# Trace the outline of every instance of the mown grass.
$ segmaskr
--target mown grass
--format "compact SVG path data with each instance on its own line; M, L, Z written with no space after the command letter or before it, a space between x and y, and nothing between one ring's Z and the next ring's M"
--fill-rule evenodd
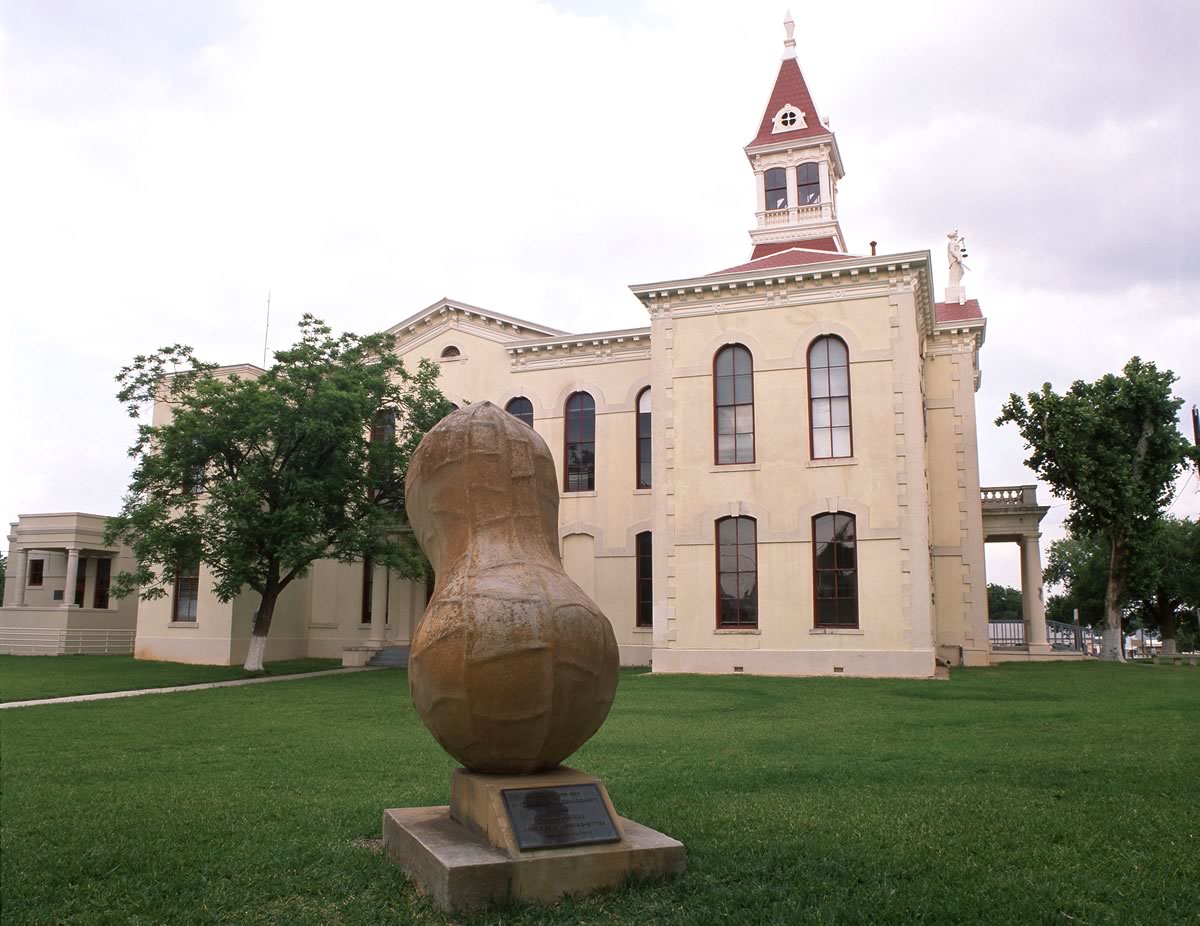
M40 699L95 693L165 687L239 679L267 675L280 675L315 671L340 667L340 660L305 658L267 663L263 673L246 672L241 666L188 665L179 663L138 660L130 656L105 655L31 656L2 655L0 659L0 702Z
M687 875L671 882L632 886L549 908L517 907L453 918L460 924L969 923L1195 923L1200 904L1196 859L1200 858L1200 671L1188 668L1071 664L955 671L950 682L675 677L625 672L609 721L570 763L604 777L619 812L683 840L690 854ZM447 923L371 845L385 807L444 804L451 764L413 714L402 671L387 671L260 686L3 712L1 839L5 923L272 923L305 924Z

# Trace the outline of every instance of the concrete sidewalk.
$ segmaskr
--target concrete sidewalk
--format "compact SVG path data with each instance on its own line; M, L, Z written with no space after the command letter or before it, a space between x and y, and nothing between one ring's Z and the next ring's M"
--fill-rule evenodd
M382 667L353 667L270 677L259 677L170 687L96 693L45 699L29 700L0 703L0 709L27 707L104 700L148 695L191 691L285 681L372 671L381 671Z

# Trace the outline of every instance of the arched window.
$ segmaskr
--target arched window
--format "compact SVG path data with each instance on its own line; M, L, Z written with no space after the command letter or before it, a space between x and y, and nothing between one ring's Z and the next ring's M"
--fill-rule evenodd
M813 341L808 353L810 416L810 451L813 459L852 457L850 381L847 346L839 337L825 336Z
M797 169L798 205L804 205L820 203L820 186L818 165L812 162L798 165Z
M461 352L459 348L453 345L448 345L442 350L440 355L442 359L456 358L461 356Z
M509 414L531 427L534 421L533 408L531 401L525 397L515 397L506 404L505 409Z
M814 623L816 627L858 628L856 525L854 516L843 512L816 515L813 520L814 592Z
M640 489L650 488L652 484L652 440L651 417L651 389L647 387L639 393L637 400L637 446L636 450L637 464L637 478L636 487Z
M765 178L765 202L767 211L787 208L788 200L786 173L785 168L773 168L766 171Z
M652 627L653 589L652 566L652 533L648 531L636 534L636 627Z
M714 363L714 407L716 443L714 460L718 464L754 463L754 451L753 362L749 349L739 344L725 346L717 353Z
M566 420L565 439L564 492L591 491L595 490L595 402L587 392L578 392L571 395L566 402L565 414Z
M717 626L724 628L754 628L758 627L757 610L757 575L756 520L749 517L726 517L716 521L717 550Z

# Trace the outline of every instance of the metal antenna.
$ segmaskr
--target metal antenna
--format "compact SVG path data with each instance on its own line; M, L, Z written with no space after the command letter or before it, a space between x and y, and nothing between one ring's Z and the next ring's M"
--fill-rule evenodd
M267 360L270 314L271 291L268 291L266 310L266 323L264 335L264 341L262 367L266 369Z

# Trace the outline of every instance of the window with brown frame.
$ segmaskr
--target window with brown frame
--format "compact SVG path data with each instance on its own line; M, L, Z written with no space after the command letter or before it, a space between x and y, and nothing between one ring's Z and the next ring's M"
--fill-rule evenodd
M571 395L566 402L565 450L564 459L564 492L595 491L595 402L588 392L578 392Z
M788 196L786 174L786 168L773 168L766 171L764 185L766 209L770 211L786 209L788 205Z
M533 427L534 421L534 415L532 403L527 397L515 397L506 404L505 409L509 414L531 427Z
M78 564L74 594L74 604L78 607L83 607L85 598L87 565L87 559L81 556L78 560Z
M28 571L26 583L28 587L43 587L45 559L30 559L28 562Z
M650 388L646 387L638 394L636 419L637 425L637 446L636 450L637 466L637 488L641 489L652 488L652 440L651 397Z
M798 203L800 206L820 203L819 169L817 164L812 162L798 165L797 170Z
M373 577L373 563L370 557L363 557L362 592L360 622L364 624L370 624L372 617Z
M840 458L853 456L851 420L851 403L848 352L845 342L834 336L825 336L815 340L808 350L808 367L810 414L810 452L813 459Z
M721 628L758 628L757 600L757 573L756 520L749 517L726 517L716 521L717 549L717 625Z
M724 346L715 356L714 366L715 461L717 465L747 463L754 463L754 427L753 361L749 350L740 343Z
M636 626L640 628L652 628L653 600L653 578L652 533L648 531L636 534L636 587L637 591L636 612Z
M853 514L834 512L813 517L814 595L814 623L816 627L843 628L854 628L858 627L856 523Z
M177 566L175 580L172 620L176 622L193 622L197 620L198 591L199 583L199 560L195 559L187 562L182 562Z
M106 557L97 558L96 581L93 599L93 607L97 609L105 609L109 607L111 580L111 570L112 560Z
M396 414L394 409L382 409L376 413L372 425L370 437L370 443L381 443L394 442L396 431Z

